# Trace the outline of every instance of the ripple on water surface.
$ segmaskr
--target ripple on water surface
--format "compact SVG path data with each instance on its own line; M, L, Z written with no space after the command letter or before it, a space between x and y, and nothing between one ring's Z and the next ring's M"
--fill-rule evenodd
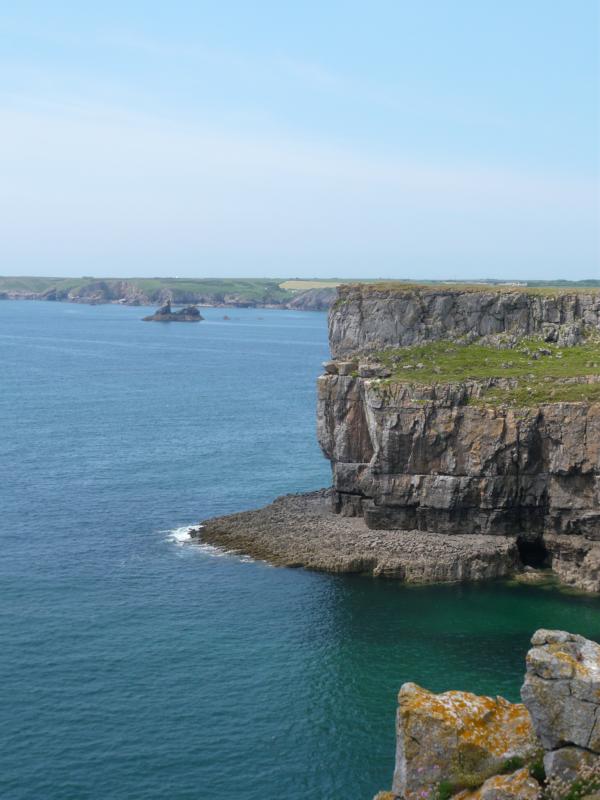
M330 475L314 436L315 379L327 354L326 315L242 309L223 322L221 309L205 309L206 323L175 327L141 324L146 309L72 306L47 303L0 303L3 438L1 443L3 550L0 562L0 706L0 797L4 800L212 800L284 798L288 800L363 800L389 784L393 767L395 695L402 681L413 680L435 690L462 688L517 699L528 638L537 626L568 628L597 638L600 633L599 602L535 588L501 585L406 588L395 583L274 568L186 542L191 523L206 517L258 506L287 491L304 491L327 484Z

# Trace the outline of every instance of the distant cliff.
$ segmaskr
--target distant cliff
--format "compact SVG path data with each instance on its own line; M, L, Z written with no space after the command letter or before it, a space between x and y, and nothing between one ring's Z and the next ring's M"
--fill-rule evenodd
M169 301L174 305L198 305L224 307L256 307L287 308L299 310L327 310L335 298L335 289L328 286L315 287L313 282L306 283L309 288L302 288L302 281L292 282L298 285L292 290L274 279L96 279L91 278L73 279L49 278L0 278L0 299L31 300L95 304L112 303L126 305L162 305Z
M598 292L577 293L540 291L440 290L372 286L342 287L329 315L330 343L334 358L318 382L318 433L321 446L332 465L335 510L340 514L363 516L369 528L447 534L484 534L517 537L523 563L551 568L564 581L592 591L600 591L600 300Z

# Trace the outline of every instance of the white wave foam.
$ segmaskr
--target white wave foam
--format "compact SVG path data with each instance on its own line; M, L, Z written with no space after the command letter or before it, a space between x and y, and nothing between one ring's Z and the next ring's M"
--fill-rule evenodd
M184 526L169 531L166 540L176 544L181 545L192 541L191 532L196 526Z
M200 538L190 536L191 532L202 528L202 525L194 525L190 526L184 526L167 531L168 534L165 541L170 542L179 546L186 546L200 551L204 554L213 557L232 557L243 563L255 563L256 560L247 555L243 555L206 543L202 542Z

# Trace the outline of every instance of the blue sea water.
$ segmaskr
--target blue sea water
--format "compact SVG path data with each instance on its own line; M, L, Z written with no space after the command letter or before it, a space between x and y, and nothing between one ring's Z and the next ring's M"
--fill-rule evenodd
M204 311L205 321L196 325L142 324L145 309L27 302L0 303L0 535L0 799L5 800L272 800L370 800L376 790L389 786L393 767L395 696L402 681L413 680L433 689L460 688L517 698L528 638L536 626L563 627L596 637L600 634L600 603L594 599L501 584L407 588L392 582L281 569L181 543L181 529L205 517L262 505L278 494L326 485L330 473L315 441L315 379L328 352L324 314L249 309Z

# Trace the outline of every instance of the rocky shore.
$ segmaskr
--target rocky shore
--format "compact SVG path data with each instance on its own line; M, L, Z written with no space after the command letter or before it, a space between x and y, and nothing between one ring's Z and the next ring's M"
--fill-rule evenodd
M494 698L478 696L464 691L449 691L436 695L412 683L403 684L398 695L396 763L391 791L380 792L374 800L550 800L597 800L600 796L600 645L573 633L541 629L534 634L526 660L526 676L521 692L523 703L513 704L500 697Z
M336 573L357 573L402 580L408 583L451 582L506 577L521 569L515 537L476 535L448 535L368 528L363 518L337 515L332 508L332 490L323 490L311 493L282 496L264 508L210 519L192 532L192 538L281 566L306 568Z

